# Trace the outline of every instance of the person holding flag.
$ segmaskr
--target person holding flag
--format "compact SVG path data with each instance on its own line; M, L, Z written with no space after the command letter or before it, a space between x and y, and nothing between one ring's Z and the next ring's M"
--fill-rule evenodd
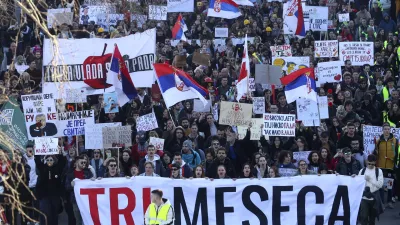
M236 86L237 88L237 99L236 99L239 103L239 101L243 96L245 94L248 92L249 79L250 75L250 68L248 52L247 33L245 37L244 49L243 54L241 67L239 76L238 81Z
M181 14L180 13L175 24L172 30L172 38L176 40L180 40L187 41L187 39L184 33L185 32L188 30L187 27L186 23L185 23Z
M196 82L193 78L183 71L176 68L167 64L155 63L157 64L153 64L156 75L161 92L165 102L168 108L173 106L177 103L188 99L192 99L199 98L202 102L204 106L208 103L204 96L208 96L208 90Z
M315 79L314 68L302 68L304 69L297 70L284 77L280 78L282 85L285 85L285 94L287 103L291 103L295 101L299 98L303 98L311 100L317 102L317 96Z
M118 102L119 106L122 106L137 96L137 91L130 76L129 72L126 66L125 61L122 56L117 45L115 43L115 48L111 59L111 63L109 71L107 75L107 83L113 85L117 94L118 98Z

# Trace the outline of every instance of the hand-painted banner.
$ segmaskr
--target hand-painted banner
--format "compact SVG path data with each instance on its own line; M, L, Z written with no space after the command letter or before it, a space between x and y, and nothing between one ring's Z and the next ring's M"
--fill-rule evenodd
M315 52L315 58L327 58L338 57L339 51L338 41L336 40L330 40L326 41L315 41L314 44L315 49L314 54Z
M85 125L85 149L103 149L103 141L102 128L105 127L112 127L121 126L120 122L116 123L99 123L95 124Z
M21 98L24 111L25 115L33 113L43 113L56 112L55 103L55 98L53 94L32 94L30 95L22 95Z
M53 53L53 42L49 39L45 39L43 49L43 93L52 93L57 96L70 86L77 89L86 87L88 95L99 94L114 91L114 87L106 82L106 75L110 66L111 59L115 44L118 46L124 59L133 82L136 87L151 87L154 82L153 65L155 58L156 43L155 36L156 32L154 28L140 33L119 38L109 39L94 38L88 39L58 39L57 44L57 54ZM139 46L147 46L144 48L138 48L132 47L132 42ZM102 55L104 48L105 50L104 55Z
M292 55L291 46L289 45L277 45L275 46L270 46L270 49L272 53L272 57L291 57Z
M375 148L375 144L374 142L375 140L379 140L380 136L383 134L382 129L382 127L378 126L372 126L364 125L363 128L363 137L364 147L364 151L368 156L368 154L372 154ZM400 137L400 128L391 128L391 132L395 137L398 141Z
M318 63L317 67L315 70L316 75L318 78L318 83L321 84L330 83L341 82L342 80L341 62L339 61L332 61L328 62L324 62Z
M374 43L372 42L339 42L339 61L343 61L343 65L346 60L350 60L353 66L362 66L366 64L368 64L372 66L374 65Z
M272 57L272 65L281 67L283 75L287 75L297 70L310 67L310 57L306 56L308 57Z
M50 138L43 137L39 138L35 138L35 155L48 155L59 154L58 143L58 138Z
M265 98L263 97L254 97L252 98L253 102L253 112L256 114L264 114L265 112Z
M252 104L239 103L223 101L221 103L221 107L219 120L219 124L223 125L240 126L248 126L251 121L252 113L252 108L253 108Z
M264 121L263 134L269 136L295 136L295 122L296 116L291 114L271 114L265 113L263 119L264 117Z
M207 225L230 224L234 225L243 224L260 224L264 225L273 224L295 225L300 224L329 224L356 224L362 195L365 184L364 176L357 176L353 178L349 176L323 175L319 176L312 175L287 178L241 179L234 181L230 179L218 179L212 181L203 178L187 180L153 177L137 176L130 179L122 178L112 178L92 181L88 180L75 180L74 193L84 224L89 225L112 224L124 225L143 224L146 211L151 202L151 191L157 189L163 190L163 198L168 199L174 210L175 225L198 224Z
M309 99L299 98L300 99L296 100L297 118L303 122L304 126L318 126L320 125L320 121L318 107L318 103Z
M116 126L114 127L103 127L102 129L103 143L103 147L105 148L120 147L128 147L132 146L132 130L131 126Z
M158 124L154 112L138 117L136 121L137 126L136 124L137 131L149 131L158 128Z

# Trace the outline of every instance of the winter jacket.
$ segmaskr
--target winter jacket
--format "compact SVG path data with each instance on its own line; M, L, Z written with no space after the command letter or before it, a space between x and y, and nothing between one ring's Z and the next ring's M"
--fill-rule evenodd
M379 28L381 28L385 30L385 34L388 34L388 32L394 32L396 29L396 23L391 19L387 13L384 13L383 19L381 21L379 25ZM387 20L384 18L389 17L389 19Z
M223 162L221 162L218 158L216 159L215 159L206 172L206 176L210 178L216 178L218 177L217 170L219 165L224 165L226 169L226 173L228 177L235 178L236 176L235 169L233 164L229 158L225 158Z
M105 167L103 165L103 161L104 163L103 159L99 159L98 162L97 166L96 167L96 163L95 159L91 159L90 164L93 168L95 172L94 176L95 175L97 177L104 177L105 171Z
M354 158L352 156L351 161L351 165L352 169L351 173L353 174L348 174L348 170L347 166L348 166L344 158L341 158L336 166L336 172L340 174L341 175L351 176L351 175L355 174L357 175L362 168L360 162Z
M193 176L192 169L184 162L186 161L182 161L182 163L179 173L180 171L180 176L187 178L189 178ZM171 170L172 164L176 163L173 160L172 162L168 167L166 171L166 177L170 177L172 172Z
M384 137L383 133L377 141L376 139L374 155L375 153L377 156L377 167L387 169L392 169L394 168L394 164L396 153L398 149L398 142L396 138L395 138L392 133L386 141L384 138Z
M190 152L186 153L182 152L182 158L189 167L193 169L197 166L200 165L201 162L199 154L195 151L194 150L190 150Z
M35 156L36 169L38 174L36 189L36 196L39 200L45 197L52 196L62 196L64 189L62 185L62 176L64 168L66 163L66 158L62 155L58 155L58 162L54 162L53 166L50 167L46 164L41 161L40 156Z
M145 162L153 162L154 166L154 173L155 173L161 176L161 177L165 177L166 175L165 170L160 159L159 155L155 154L154 157L153 161L151 161L149 160L147 155L146 154L145 158L141 159L139 163L139 174L144 173L145 171L145 165L144 167Z

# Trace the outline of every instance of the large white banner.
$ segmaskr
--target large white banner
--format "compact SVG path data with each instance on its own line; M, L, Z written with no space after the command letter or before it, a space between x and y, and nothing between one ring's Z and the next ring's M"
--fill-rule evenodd
M339 60L343 62L343 66L346 60L350 60L353 66L363 66L364 64L368 64L372 66L374 65L374 43L372 42L339 42Z
M145 211L151 202L151 191L160 188L163 192L163 198L168 199L174 210L175 217L174 225L198 224L209 225L276 224L290 225L305 224L356 224L358 212L365 183L364 175L353 178L348 176L324 175L320 176L310 175L289 178L241 179L234 181L230 179L221 179L212 181L205 179L180 180L154 177L112 178L93 181L89 180L76 180L74 190L77 203L85 225L115 224L122 225L143 225Z
M193 12L194 10L194 0L168 0L167 3L167 11L168 13L175 12Z
M124 59L133 82L136 87L151 87L154 82L153 66L152 65L155 61L155 28L144 32L120 38L112 39L103 39L97 38L68 40L70 39L60 39L53 49L53 43L48 39L44 40L43 58L44 84L43 89L45 93L55 93L57 97L64 89L75 88L87 88L87 95L100 94L104 92L111 92L115 89L110 85L106 83L106 75L109 68L111 59L115 44L117 45ZM106 46L105 55L101 54ZM52 52L56 48L58 52ZM52 66L57 64L57 67ZM66 74L63 76L59 75Z

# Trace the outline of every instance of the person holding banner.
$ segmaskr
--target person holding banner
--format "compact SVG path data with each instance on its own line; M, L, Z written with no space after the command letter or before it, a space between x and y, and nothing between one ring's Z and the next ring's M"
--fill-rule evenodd
M167 199L163 198L163 191L159 189L158 189L151 191L151 200L152 202L148 207L146 211L145 216L144 223L147 225L155 225L157 224L162 225L172 225L174 224L175 216L174 210L171 204Z

